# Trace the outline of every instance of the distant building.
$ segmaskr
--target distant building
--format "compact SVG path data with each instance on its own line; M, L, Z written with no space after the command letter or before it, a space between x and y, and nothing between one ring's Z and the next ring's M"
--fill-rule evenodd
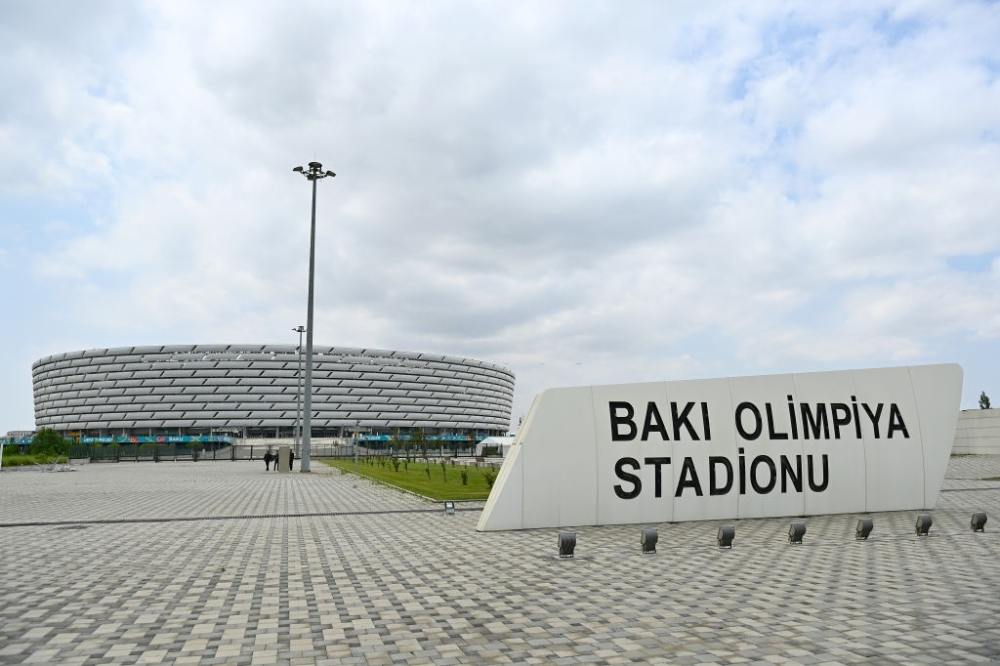
M227 434L244 437L292 437L296 422L300 356L295 345L173 345L96 349L55 354L36 361L32 368L36 428L51 428L71 436ZM399 351L315 346L313 357L312 433L314 437L346 437L362 432L373 439L406 438L417 428L425 437L474 442L491 435L505 434L509 428L514 386L514 373L498 365L467 358Z

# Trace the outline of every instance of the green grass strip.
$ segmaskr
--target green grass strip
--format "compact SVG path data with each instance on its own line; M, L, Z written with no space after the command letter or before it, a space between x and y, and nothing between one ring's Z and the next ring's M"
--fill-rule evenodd
M323 459L324 463L332 467L437 500L484 500L489 496L490 486L487 481L487 474L491 473L495 476L498 470L487 468L465 467L448 463L443 468L439 462L423 463L399 461L398 470L394 468L391 459L386 458L379 460L360 460L356 463L348 459ZM467 485L462 484L461 473L463 469L468 473Z
M39 455L9 453L5 451L3 455L2 464L3 467L13 467L37 465L43 465L57 463L65 463L68 461L66 456Z

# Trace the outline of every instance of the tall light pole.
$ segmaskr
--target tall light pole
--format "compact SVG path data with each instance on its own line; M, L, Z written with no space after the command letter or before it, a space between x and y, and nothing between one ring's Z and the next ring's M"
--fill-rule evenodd
M312 204L308 282L308 293L306 335L306 353L302 445L300 464L300 472L310 473L311 425L311 406L313 351L313 319L316 213L317 181L327 177L335 177L335 173L331 171L323 171L321 162L309 162L307 170L300 166L295 167L293 171L300 173L312 183Z
M301 453L300 446L302 430L302 333L306 330L304 326L300 325L290 330L299 334L299 341L297 351L298 358L297 383L297 407L295 427L293 429L293 439L295 452L301 457Z

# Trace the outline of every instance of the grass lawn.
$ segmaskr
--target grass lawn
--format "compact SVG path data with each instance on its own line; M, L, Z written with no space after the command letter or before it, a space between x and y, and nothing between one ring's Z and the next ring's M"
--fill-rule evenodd
M357 462L347 459L323 459L325 464L349 473L353 473L437 500L484 500L489 496L490 489L484 473L489 472L496 474L496 469L456 466L446 465L443 474L441 464L436 462L430 464L411 462L407 466L401 461L397 472L387 458L383 467L374 461L369 463L362 459ZM468 484L463 486L460 473L464 468L468 473ZM428 467L430 471L429 478L427 472Z
M2 462L2 467L12 467L58 463L67 463L67 457L63 456L36 455L11 453L4 451Z

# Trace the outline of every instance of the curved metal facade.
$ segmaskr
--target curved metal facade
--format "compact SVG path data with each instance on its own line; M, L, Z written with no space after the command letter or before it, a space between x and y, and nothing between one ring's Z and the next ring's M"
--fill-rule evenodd
M296 421L299 355L295 345L175 345L97 349L52 355L34 362L32 369L36 426L65 431L195 429L242 427L293 427ZM507 431L510 421L514 382L512 372L500 366L472 359L410 352L338 347L313 347L313 428L402 428L421 427L458 430Z

